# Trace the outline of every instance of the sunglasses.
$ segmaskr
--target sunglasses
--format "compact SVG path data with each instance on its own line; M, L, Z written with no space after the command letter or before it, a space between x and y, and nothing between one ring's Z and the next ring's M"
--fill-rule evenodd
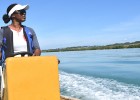
M22 15L25 14L26 16L26 10L22 9L23 10L17 10L12 14L18 14Z

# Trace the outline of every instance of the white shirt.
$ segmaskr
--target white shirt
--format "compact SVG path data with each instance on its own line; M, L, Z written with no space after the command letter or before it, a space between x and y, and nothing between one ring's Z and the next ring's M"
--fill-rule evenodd
M16 30L11 29L13 33L13 40L14 52L20 52L24 51L27 52L27 42L24 36L23 29L23 27L19 32L15 31Z

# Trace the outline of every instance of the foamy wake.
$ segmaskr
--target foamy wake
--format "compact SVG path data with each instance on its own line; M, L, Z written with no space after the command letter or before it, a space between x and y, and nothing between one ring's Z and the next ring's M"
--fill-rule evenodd
M78 98L82 100L140 100L140 87L115 81L116 80L105 79L101 78L97 78L85 76L80 75L76 74L71 74L63 72L60 72L60 80L61 94L64 95L65 95Z

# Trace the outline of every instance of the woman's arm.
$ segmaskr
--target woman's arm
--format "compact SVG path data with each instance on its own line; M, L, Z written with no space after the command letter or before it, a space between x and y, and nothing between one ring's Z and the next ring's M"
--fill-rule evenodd
M33 56L40 56L41 55L41 51L38 40L36 34L32 28L30 28L30 30L33 36L33 41L34 51Z
M3 35L3 31L0 27L0 60L2 55L1 51L2 45Z

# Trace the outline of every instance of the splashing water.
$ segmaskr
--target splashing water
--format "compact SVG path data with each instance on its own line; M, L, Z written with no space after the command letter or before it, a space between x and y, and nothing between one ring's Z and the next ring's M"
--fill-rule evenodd
M78 98L82 100L140 100L140 87L139 87L129 84L118 82L114 80L103 78L98 78L86 76L75 74L71 74L61 71L60 72L60 80L61 94L64 95L65 95Z

